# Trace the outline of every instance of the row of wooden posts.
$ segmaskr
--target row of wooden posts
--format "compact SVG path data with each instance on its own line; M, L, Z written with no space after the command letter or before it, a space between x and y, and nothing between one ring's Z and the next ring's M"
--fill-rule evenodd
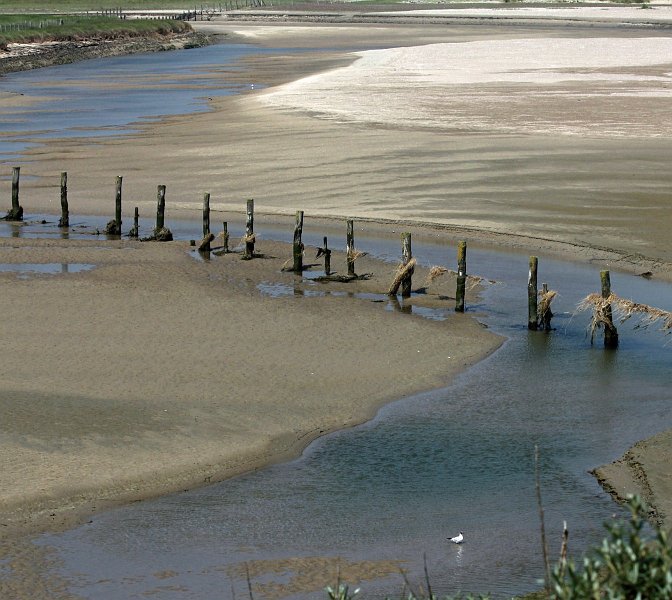
M537 280L538 258L531 255L529 262L528 289L528 329L550 331L552 315L549 303L540 314L538 303L539 293ZM400 287L402 298L411 297L412 277L416 262L412 255L411 233L406 232L401 234L402 248L402 264L388 291L389 295L396 296ZM467 274L467 243L459 240L457 248L457 264L455 312L464 312ZM157 203L156 224L152 234L143 240L168 241L173 240L171 231L165 227L165 203L166 185L157 185ZM303 262L304 248L302 237L305 211L297 211L293 241L292 268L287 270L302 274L304 268ZM342 276L335 280L344 281L366 278L355 273L355 261L357 256L354 239L354 221L350 218L346 222L346 250L347 276ZM246 206L246 220L243 259L249 260L255 257L254 211L254 199L248 199ZM122 236L122 177L117 175L115 186L115 218L107 223L105 234ZM12 221L23 221L23 210L19 201L20 167L14 167L12 177L11 208L3 220ZM210 193L205 193L203 198L202 227L203 237L197 249L203 252L211 251L211 244L215 237L210 230ZM62 172L60 182L61 217L58 222L59 227L69 227L69 212L67 192L67 172ZM608 306L604 331L604 344L606 348L616 348L618 344L618 334L613 322L611 310ZM323 247L318 250L318 257L324 256L325 280L332 278L331 263L331 251L328 247L328 239L323 237ZM600 272L602 298L609 298L611 291L609 270ZM134 224L128 235L132 238L139 238L139 209L134 207ZM223 253L229 252L228 222L223 222ZM548 284L542 283L542 295L548 292Z
M529 263L528 286L528 330L536 330L540 329L546 331L551 330L551 321L553 314L550 308L550 302L546 304L543 311L539 310L538 272L538 257L530 256ZM614 349L618 347L619 340L616 326L614 325L611 304L606 304L603 327L604 331L604 346L608 349ZM600 274L601 288L601 296L604 300L611 297L610 270L602 270ZM542 298L549 292L547 283L542 283Z

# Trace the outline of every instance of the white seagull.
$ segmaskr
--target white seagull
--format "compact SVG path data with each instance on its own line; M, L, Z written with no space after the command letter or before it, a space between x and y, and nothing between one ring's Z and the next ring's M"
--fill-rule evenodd
M450 538L449 538L452 543L458 544L462 543L464 539L463 533L461 532L457 536Z

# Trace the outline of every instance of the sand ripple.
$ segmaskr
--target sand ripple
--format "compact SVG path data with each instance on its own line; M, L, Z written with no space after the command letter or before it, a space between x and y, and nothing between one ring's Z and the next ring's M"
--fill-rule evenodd
M598 38L564 39L517 39L447 43L360 52L358 60L350 66L299 80L283 86L261 97L263 102L280 108L304 111L331 119L379 124L387 126L512 133L558 133L576 135L646 137L669 136L672 132L672 113L668 110L672 93L672 38Z

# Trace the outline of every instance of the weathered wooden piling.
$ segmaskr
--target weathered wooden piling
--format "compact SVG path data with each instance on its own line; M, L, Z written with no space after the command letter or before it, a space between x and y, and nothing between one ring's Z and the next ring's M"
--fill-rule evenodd
M605 307L604 314L604 347L608 349L614 349L618 347L619 340L617 330L613 323L612 308L610 303ZM606 300L611 296L610 273L607 269L600 272L601 288L601 292L602 298Z
M302 242L302 233L304 218L304 211L296 211L296 219L293 242L293 271L300 274L303 270L303 256L304 246Z
M355 257L354 234L354 220L350 219L347 220L346 237L346 255L348 276L355 276Z
M138 207L134 207L134 220L132 229L130 230L128 234L130 238L139 238L139 211Z
M210 252L211 248L211 243L215 238L214 234L208 232L203 238L198 248L198 252Z
M60 189L61 218L59 220L58 227L69 227L69 209L68 205L67 184L67 172L61 172Z
M396 296L400 286L402 289L402 297L406 298L411 296L412 275L417 261L412 257L411 240L411 233L401 233L402 246L402 263L397 270L392 283L388 291L388 296Z
M538 330L538 284L537 280L538 258L535 256L530 256L529 260L528 283L528 330Z
M466 281L467 277L466 265L467 258L467 245L466 241L459 241L457 249L457 267L456 294L456 301L455 308L456 312L465 312Z
M254 199L248 199L246 209L246 222L245 245L245 249L242 258L248 260L254 257L255 244L254 227Z
M407 266L412 258L411 233L405 232L402 235L402 265ZM401 292L402 298L407 298L411 296L412 278L412 270L409 271L402 280L401 285Z
M210 194L206 192L203 197L202 220L202 227L203 237L198 249L201 252L208 252L212 249L210 245L215 236L210 231Z
M9 221L19 221L23 220L23 209L19 203L19 191L20 167L14 167L12 174L12 184L11 199L12 205L10 210L3 219Z
M539 323L544 331L548 331L552 330L551 321L554 315L551 309L551 304L552 296L549 296L549 289L547 283L542 283L542 300L539 312Z
M115 218L117 225L119 235L121 234L122 218L122 180L123 180L121 176L117 176L116 179L115 207Z
M121 176L117 176L115 186L115 216L114 220L109 221L105 229L105 233L108 235L121 235L122 215L122 183L123 179Z
M323 239L323 246L322 253L324 257L324 268L325 276L331 275L331 251L328 247L328 241L326 235Z
M203 209L202 216L203 226L202 224L203 235L204 239L210 232L210 194L206 192L203 198Z
M165 224L165 203L166 185L157 185L157 209L155 229L157 231L164 228Z
M223 222L222 240L223 252L228 254L229 250L229 241L228 222Z
M152 235L149 239L156 241L171 241L173 238L172 233L169 229L165 227L165 203L166 185L157 185L157 202L156 225Z

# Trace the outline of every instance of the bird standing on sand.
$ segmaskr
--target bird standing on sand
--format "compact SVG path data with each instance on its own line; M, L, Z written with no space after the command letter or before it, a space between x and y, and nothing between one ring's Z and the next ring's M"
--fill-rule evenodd
M464 539L463 533L459 531L459 535L455 536L456 537L449 538L452 543L458 544L462 543Z

